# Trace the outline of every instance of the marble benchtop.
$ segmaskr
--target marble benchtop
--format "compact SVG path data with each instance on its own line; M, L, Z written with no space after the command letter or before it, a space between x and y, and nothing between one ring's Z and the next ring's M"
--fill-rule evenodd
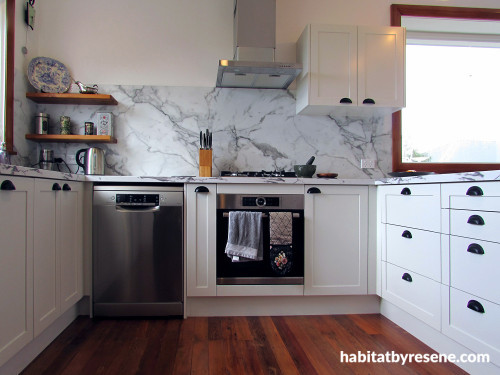
M202 183L206 184L217 183L260 184L296 184L319 185L382 185L405 184L438 183L466 182L477 181L500 181L500 171L469 172L446 174L438 174L408 177L374 179L346 179L338 178L334 179L318 178L291 178L269 177L257 178L235 177L208 177L186 176L155 177L153 176L104 176L75 174L25 167L2 164L0 164L0 174L2 175L80 181L99 182L122 183Z

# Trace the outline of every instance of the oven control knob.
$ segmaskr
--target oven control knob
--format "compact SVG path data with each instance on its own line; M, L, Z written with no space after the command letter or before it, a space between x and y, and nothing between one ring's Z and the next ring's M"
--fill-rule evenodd
M266 205L266 199L263 197L258 197L256 200L256 205L260 207L262 207Z

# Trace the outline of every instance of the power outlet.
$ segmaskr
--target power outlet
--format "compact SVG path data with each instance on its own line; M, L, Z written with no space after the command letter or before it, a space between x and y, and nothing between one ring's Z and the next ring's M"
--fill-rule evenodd
M370 159L361 159L361 168L364 169L374 169L376 166L376 160Z

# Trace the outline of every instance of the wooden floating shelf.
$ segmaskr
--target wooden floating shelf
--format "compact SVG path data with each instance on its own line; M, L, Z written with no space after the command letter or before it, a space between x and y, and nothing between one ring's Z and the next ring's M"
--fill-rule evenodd
M68 93L41 93L27 92L25 97L37 103L46 104L66 104L89 105L117 105L118 103L115 98L111 95L105 94L90 94Z
M50 134L46 135L36 134L26 134L25 137L26 139L37 142L72 143L117 143L116 138L110 136L104 135L58 135Z

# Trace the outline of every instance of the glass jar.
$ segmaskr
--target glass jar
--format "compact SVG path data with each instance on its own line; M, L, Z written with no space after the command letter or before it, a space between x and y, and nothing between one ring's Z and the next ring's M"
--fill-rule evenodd
M67 135L71 134L70 116L60 116L60 120L61 130L60 134L63 135Z

